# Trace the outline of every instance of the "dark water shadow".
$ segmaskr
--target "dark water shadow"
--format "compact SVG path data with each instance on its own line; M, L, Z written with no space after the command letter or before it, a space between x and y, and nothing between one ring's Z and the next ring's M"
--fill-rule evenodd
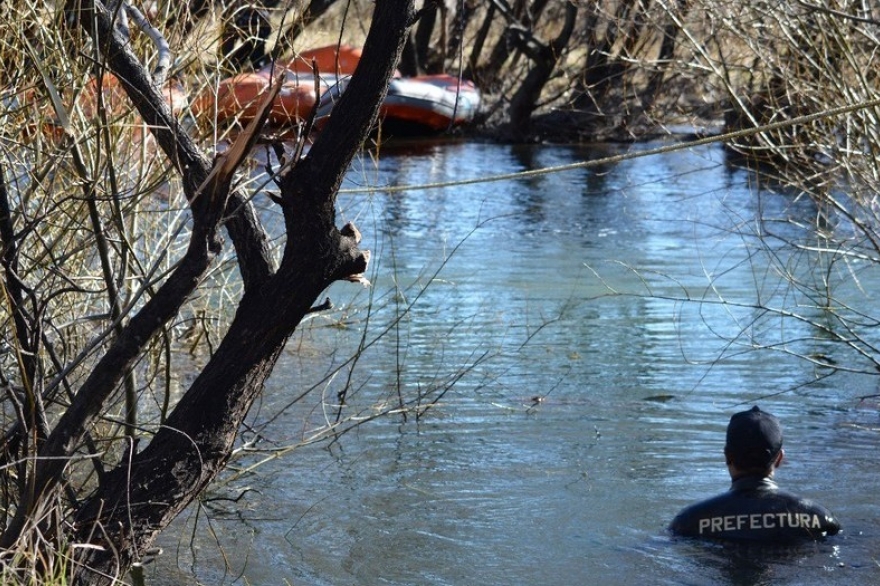
M641 552L668 568L660 573L674 579L674 584L748 586L778 586L784 584L870 584L877 574L869 568L854 566L843 562L839 536L822 541L783 546L771 544L750 544L710 542L686 538L671 538L665 537L656 539Z

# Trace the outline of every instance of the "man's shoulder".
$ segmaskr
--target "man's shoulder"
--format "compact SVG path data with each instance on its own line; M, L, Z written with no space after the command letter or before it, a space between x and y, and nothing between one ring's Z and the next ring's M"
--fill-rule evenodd
M683 536L724 539L769 541L803 539L815 539L823 536L836 534L839 530L839 523L825 507L790 492L775 490L732 490L689 506L676 516L669 528L672 533Z
M728 509L728 505L734 497L733 493L729 492L725 492L692 504L686 507L679 512L673 520L670 528L674 533L681 534L690 534L697 525L698 519L707 516L711 516L717 513Z

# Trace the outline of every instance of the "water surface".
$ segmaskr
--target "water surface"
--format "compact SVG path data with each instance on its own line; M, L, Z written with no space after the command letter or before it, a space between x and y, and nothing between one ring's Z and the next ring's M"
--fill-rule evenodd
M334 419L338 392L347 387L345 416L369 417L401 399L437 404L421 419L391 414L360 426L333 442L302 447L210 492L209 498L243 496L235 503L216 499L182 517L161 539L165 553L151 569L153 583L345 585L734 584L872 584L880 582L876 450L880 429L876 400L858 400L877 392L875 376L834 374L792 355L822 356L863 367L807 321L775 319L766 306L796 310L819 322L824 318L789 287L790 279L815 279L823 260L782 244L807 241L797 223L809 223L817 212L809 201L756 185L753 175L727 167L720 149L712 146L598 167L503 181L407 191L358 190L378 186L417 185L556 166L617 153L612 149L448 143L381 153L378 164L366 159L353 169L339 202L341 221L355 220L373 253L370 289L338 283L328 293L337 308L314 318L291 341L251 419L266 447L292 445ZM846 530L837 538L786 551L746 551L670 539L664 527L680 508L729 486L721 451L728 416L756 403L782 418L788 459L777 475L781 485L824 503L838 515ZM836 295L871 312L880 283L875 266L857 266L860 290L844 272L826 271ZM763 254L757 235L764 235L775 254ZM366 346L356 362L346 362L361 346Z

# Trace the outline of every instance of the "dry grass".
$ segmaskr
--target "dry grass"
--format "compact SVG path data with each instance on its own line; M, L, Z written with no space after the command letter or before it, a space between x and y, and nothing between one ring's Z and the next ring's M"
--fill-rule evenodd
M0 354L0 383L6 391L2 414L4 429L23 419L20 407L28 397L45 396L44 419L54 422L114 333L113 305L120 302L124 316L137 309L180 257L189 228L177 177L155 148L150 133L109 81L100 93L93 88L101 60L87 40L63 26L62 15L50 6L10 0L0 6L0 157L19 249L15 276L28 286L26 305L34 324L34 349L16 337L8 302L0 305L4 341L12 350ZM649 12L625 18L616 12L625 2L595 3L602 34L573 38L563 56L562 66L540 97L537 112L572 112L579 97L583 136L637 137L670 122L713 123L724 115L730 126L752 127L878 99L880 79L873 66L878 24L794 3L789 4L689 2L685 11L655 3ZM872 267L880 263L877 198L880 106L874 104L844 116L826 117L757 134L732 146L752 160L773 163L779 180L816 200L824 215L816 227L817 249L833 263L847 267L853 258ZM172 369L172 356L184 356L200 342L206 347L222 336L239 291L231 254L219 260L200 297L192 300L147 352L133 373L142 434L156 428L182 383ZM192 96L232 72L218 53L218 30L228 14L217 13L185 31L183 17L165 30L177 60L173 73ZM3 583L40 583L37 572L62 585L69 570L58 535L43 534L44 527L61 528L70 509L59 500L23 542L3 557ZM362 44L372 4L363 0L338 5L293 42L285 53L338 42ZM103 422L94 429L93 444L80 450L114 462L126 446L122 400L107 408ZM0 515L6 523L23 500L31 446L26 444L0 480ZM530 60L516 50L499 66L497 91L486 99L502 121L506 101L530 70ZM600 54L612 75L584 89L584 62L597 54L593 47L619 33ZM91 459L70 464L70 489L81 496L95 480ZM544 42L559 31L550 9L532 31ZM493 22L480 65L502 41L505 20ZM658 59L661 41L673 29L677 39L673 59ZM142 36L135 36L134 49L149 63L156 61L154 47ZM465 35L464 48L472 47L486 9L483 5ZM210 153L224 136L212 128L200 140ZM21 357L31 355L39 362L38 378L30 380ZM642 93L658 73L663 76L659 94L650 100ZM850 238L827 227L829 217L850 227ZM295 15L272 13L275 25L288 24ZM878 354L869 344L855 344L869 358ZM458 55L447 55L447 69L456 71ZM165 20L181 6L163 3ZM109 242L109 266L101 250L100 239ZM185 108L178 113L183 124L192 124ZM847 318L834 315L845 332Z

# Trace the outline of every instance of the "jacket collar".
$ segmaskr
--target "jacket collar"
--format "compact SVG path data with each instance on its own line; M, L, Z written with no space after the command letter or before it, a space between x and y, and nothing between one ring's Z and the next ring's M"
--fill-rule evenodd
M755 476L743 476L732 482L731 488L730 490L735 492L749 490L763 490L774 491L778 489L778 484L769 477Z

